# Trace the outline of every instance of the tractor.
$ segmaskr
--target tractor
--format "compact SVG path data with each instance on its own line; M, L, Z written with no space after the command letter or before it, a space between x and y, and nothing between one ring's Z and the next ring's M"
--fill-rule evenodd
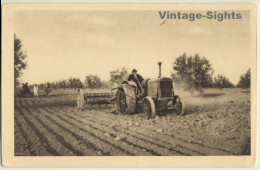
M179 115L184 115L185 111L185 107L183 102L181 98L177 95L175 95L173 85L173 81L171 78L161 77L161 62L158 62L159 66L159 77L152 79L147 79L143 81L138 84L143 87L143 91L144 92L140 93L137 87L137 83L133 81L124 81L117 87L116 98L116 103L118 111L124 114L129 114L137 112L144 112L147 119L151 119L155 117L158 112L169 110L167 111L175 111Z

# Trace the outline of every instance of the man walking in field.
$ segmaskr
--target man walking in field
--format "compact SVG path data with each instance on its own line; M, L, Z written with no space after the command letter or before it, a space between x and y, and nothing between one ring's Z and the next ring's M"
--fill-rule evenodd
M82 89L78 88L77 93L77 109L79 110L83 110L84 98L83 94Z
M39 85L35 84L33 89L34 93L34 96L37 97L38 97L38 86Z

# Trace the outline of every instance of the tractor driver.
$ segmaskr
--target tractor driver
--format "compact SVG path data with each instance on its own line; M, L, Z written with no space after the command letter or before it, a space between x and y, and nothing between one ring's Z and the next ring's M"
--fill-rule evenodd
M137 75L137 71L138 70L134 69L132 70L132 74L129 75L128 80L129 81L134 81L137 85L137 89L142 93L144 93L144 91L141 85L142 81L144 80L142 76L138 74Z

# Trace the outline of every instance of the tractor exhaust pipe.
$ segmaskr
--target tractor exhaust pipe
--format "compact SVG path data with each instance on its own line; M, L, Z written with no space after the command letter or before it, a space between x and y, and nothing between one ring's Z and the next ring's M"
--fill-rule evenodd
M158 62L159 68L159 77L157 78L161 78L161 66L162 62Z

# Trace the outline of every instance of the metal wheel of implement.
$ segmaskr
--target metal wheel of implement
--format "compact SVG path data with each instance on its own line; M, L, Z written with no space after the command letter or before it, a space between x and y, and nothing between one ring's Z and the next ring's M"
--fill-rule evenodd
M183 100L179 97L177 97L175 107L176 105L176 110L177 114L182 116L183 115L185 114L185 106Z
M143 101L143 111L145 115L145 116L147 119L154 118L156 114L156 111L154 102L152 98L150 97L146 97Z
M127 108L126 97L125 92L123 90L119 89L117 92L117 100L116 104L117 102L117 107L118 111L122 113L126 113L127 112Z

